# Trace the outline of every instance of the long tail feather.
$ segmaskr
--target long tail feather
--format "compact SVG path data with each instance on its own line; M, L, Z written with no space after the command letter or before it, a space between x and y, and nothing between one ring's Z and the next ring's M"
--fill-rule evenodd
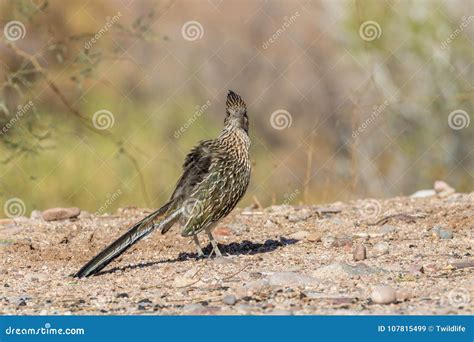
M80 278L92 275L98 272L110 263L114 259L124 252L135 243L150 233L157 228L162 229L167 229L174 224L179 217L181 211L177 210L168 215L155 225L154 222L158 217L164 215L170 206L171 202L169 202L159 209L135 224L124 234L101 252L80 269L74 276Z

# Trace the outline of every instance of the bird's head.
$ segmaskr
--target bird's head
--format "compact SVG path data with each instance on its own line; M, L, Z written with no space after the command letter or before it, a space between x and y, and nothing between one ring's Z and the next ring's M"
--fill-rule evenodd
M249 120L248 120L246 104L239 95L234 92L229 90L227 97L226 104L226 112L225 125L228 126L235 127L243 129L247 134L249 130Z

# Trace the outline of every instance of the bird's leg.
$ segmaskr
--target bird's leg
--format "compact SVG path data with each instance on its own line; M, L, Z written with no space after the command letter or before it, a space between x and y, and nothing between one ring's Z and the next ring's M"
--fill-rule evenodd
M214 251L216 255L216 257L222 257L222 253L220 251L218 247L218 245L212 234L210 230L206 230L208 236L210 241L213 248L213 250L211 251ZM212 255L212 252L211 253L210 255Z
M198 257L203 257L204 255L204 254L201 248L197 234L196 234L194 235L193 236L193 240L196 246L196 249Z

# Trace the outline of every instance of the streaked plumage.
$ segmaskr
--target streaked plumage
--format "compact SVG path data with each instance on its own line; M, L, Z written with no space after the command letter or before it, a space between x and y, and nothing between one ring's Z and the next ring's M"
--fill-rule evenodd
M192 236L197 246L198 254L203 254L196 235L205 229L213 247L213 251L220 256L221 254L213 237L211 231L217 222L230 213L245 193L250 179L250 164L249 155L250 139L248 135L249 126L246 105L239 95L229 90L226 103L226 117L224 123L224 128L216 139L202 141L189 152L185 159L183 166L183 172L170 199L166 204L131 227L128 231L112 244L100 253L77 272L76 277L85 277L96 273L142 238L158 228L164 235L177 221L182 225L181 236Z

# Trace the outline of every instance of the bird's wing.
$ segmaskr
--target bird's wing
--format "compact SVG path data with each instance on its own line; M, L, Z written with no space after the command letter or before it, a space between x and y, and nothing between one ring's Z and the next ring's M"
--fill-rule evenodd
M244 194L247 188L250 177L250 165L245 163L239 164L235 164L235 156L226 153L225 149L221 149L217 146L213 146L211 164L208 171L202 181L194 187L194 191L188 196L190 206L185 207L181 220L183 227L181 234L183 236L194 235L211 224L226 216L235 206Z
M212 159L212 155L211 151L212 147L212 140L203 140L188 153L183 164L183 173L178 181L175 189L170 199L177 200L176 202L180 202L186 199L192 192L196 185L200 183L208 174Z

